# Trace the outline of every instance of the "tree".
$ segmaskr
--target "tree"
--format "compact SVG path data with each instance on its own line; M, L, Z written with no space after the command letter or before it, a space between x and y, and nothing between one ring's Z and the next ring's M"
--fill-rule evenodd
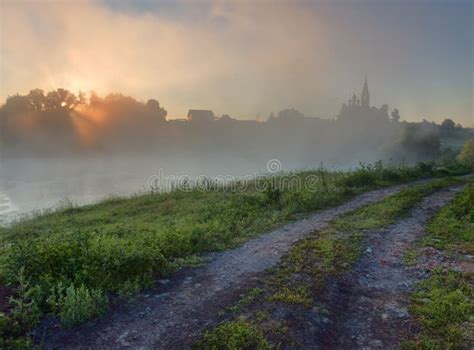
M164 121L166 120L167 112L164 108L161 107L158 101L154 99L151 99L147 101L146 106L149 111L152 115L157 117L160 121Z
M299 120L303 120L304 116L304 114L293 108L289 109L286 109L279 112L278 113L277 117L280 119L292 120L294 121Z
M445 119L441 124L440 128L441 128L442 131L447 133L451 132L455 130L455 122L451 119Z
M400 119L400 117L398 109L394 109L391 113L391 118L392 122L397 123L399 123Z
M30 104L35 111L42 111L45 109L46 105L46 97L43 90L39 89L35 89L30 91L27 97L29 100Z
M18 115L27 111L31 110L31 106L29 100L27 96L21 95L15 94L17 95L9 96L6 100L5 104L2 108L3 110L9 114L14 115Z
M474 165L474 139L470 139L464 143L463 147L457 158L460 162L466 163Z
M74 94L69 91L65 89L60 88L56 90L49 92L46 96L46 108L50 110L55 110L59 109L72 110L77 106L79 100Z

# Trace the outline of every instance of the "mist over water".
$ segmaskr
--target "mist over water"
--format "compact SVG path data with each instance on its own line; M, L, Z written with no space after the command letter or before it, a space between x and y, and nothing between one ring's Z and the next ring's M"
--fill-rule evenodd
M65 205L80 205L94 203L112 196L127 196L151 191L149 179L161 172L166 177L177 176L193 178L204 176L211 178L222 176L231 176L237 178L267 173L267 159L263 154L252 159L243 155L231 157L224 154L198 157L158 157L150 154L145 156L139 155L77 155L66 157L22 158L2 159L0 173L0 223L8 223L25 215ZM305 164L297 159L286 158L282 162L282 171L289 171L297 169L315 168L321 165L317 160L312 164ZM339 169L348 168L357 164L341 164L328 162L323 165L331 169Z
M0 108L0 220L7 222L22 215L64 205L81 205L96 202L111 196L125 196L151 191L149 179L159 173L166 177L246 177L264 173L269 159L278 159L282 171L313 169L321 167L331 170L344 170L381 160L388 164L408 164L436 158L440 152L440 136L459 137L472 137L472 130L463 128L449 119L440 126L432 122L410 123L401 121L398 109L390 110L386 104L376 107L371 105L368 83L365 79L360 95L355 95L342 105L335 119L324 119L307 116L295 109L285 109L263 120L238 120L227 115L217 116L210 110L190 110L186 119L168 120L166 111L157 100L151 99L145 103L123 94L109 94L103 98L92 92L88 99L82 94L76 95L64 88L46 92L32 89L28 94L9 97Z
M162 171L165 176L187 176L191 178L204 175L210 177L221 175L230 175L238 177L265 171L265 162L260 165L240 159L230 159L219 161L211 159L158 158L152 155L144 156L131 155L117 156L101 156L97 155L79 156L75 155L70 157L28 158L21 157L1 161L0 178L0 222L6 223L23 215L63 205L80 205L94 203L112 196L125 196L152 191L149 185L149 178Z

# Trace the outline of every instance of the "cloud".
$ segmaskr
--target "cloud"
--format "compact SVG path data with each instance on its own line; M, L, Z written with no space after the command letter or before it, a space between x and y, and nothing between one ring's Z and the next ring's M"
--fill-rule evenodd
M188 17L185 21L158 15L149 11L133 14L94 2L33 2L7 3L3 5L2 66L2 95L37 87L52 89L60 86L74 90L121 91L144 98L154 96L178 109L197 104L216 103L216 95L224 102L216 108L225 108L227 104L258 104L259 93L273 86L295 84L310 70L321 70L324 64L317 53L324 50L324 39L319 33L320 24L301 7L294 7L284 3L228 3L215 1L211 3L206 14L194 20ZM242 88L251 93L247 99L243 96L235 101Z
M472 35L453 37L453 33L472 28L472 15L462 6L450 8L422 2L410 5L410 11L406 11L406 4L368 2L357 6L349 2L261 1L110 1L21 1L5 0L0 2L0 99L17 92L26 93L35 86L46 90L62 87L74 90L95 90L102 94L117 91L145 100L152 97L157 98L168 110L171 117L183 117L189 108L212 108L217 114L228 113L236 117L254 117L258 111L263 115L293 106L310 115L332 117L336 115L340 105L355 89L359 90L365 73L369 73L369 82L376 105L387 103L392 107L400 107L402 118L415 119L425 117L439 119L447 115L457 118L472 119Z

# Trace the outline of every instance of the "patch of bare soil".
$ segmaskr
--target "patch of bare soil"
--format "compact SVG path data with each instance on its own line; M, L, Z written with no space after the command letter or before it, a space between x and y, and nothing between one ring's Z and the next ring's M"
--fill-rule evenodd
M370 233L365 254L352 270L339 279L331 282L323 298L328 317L316 320L316 324L301 325L297 333L308 334L305 328L310 327L312 332L311 338L299 339L305 348L334 349L395 349L412 331L412 323L407 309L414 284L426 276L428 271L445 261L443 257L426 260L426 266L407 266L404 262L404 254L412 246L414 241L424 234L424 226L433 215L453 198L458 189L450 188L436 193L425 198L422 203L410 211L409 216L392 225L387 229Z
M140 301L127 305L119 306L100 319L70 330L62 328L57 321L45 321L34 332L35 339L47 349L56 348L92 348L96 349L139 348L180 349L188 347L201 335L203 330L218 320L218 313L222 308L235 302L243 291L257 284L259 276L267 269L279 263L281 257L290 250L294 242L319 229L326 227L331 220L340 215L399 192L405 185L367 192L338 207L318 212L303 220L294 222L247 242L238 249L209 255L210 261L205 267L181 271L169 280L160 281L156 288L140 295ZM384 245L380 236L380 246ZM374 254L379 254L374 246ZM380 278L388 277L381 274Z

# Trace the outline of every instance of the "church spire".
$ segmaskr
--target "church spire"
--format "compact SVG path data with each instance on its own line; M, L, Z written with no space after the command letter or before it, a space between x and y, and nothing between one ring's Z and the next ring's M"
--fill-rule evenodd
M370 96L367 81L367 76L366 74L364 84L361 95L361 106L364 107L369 107L370 105Z

